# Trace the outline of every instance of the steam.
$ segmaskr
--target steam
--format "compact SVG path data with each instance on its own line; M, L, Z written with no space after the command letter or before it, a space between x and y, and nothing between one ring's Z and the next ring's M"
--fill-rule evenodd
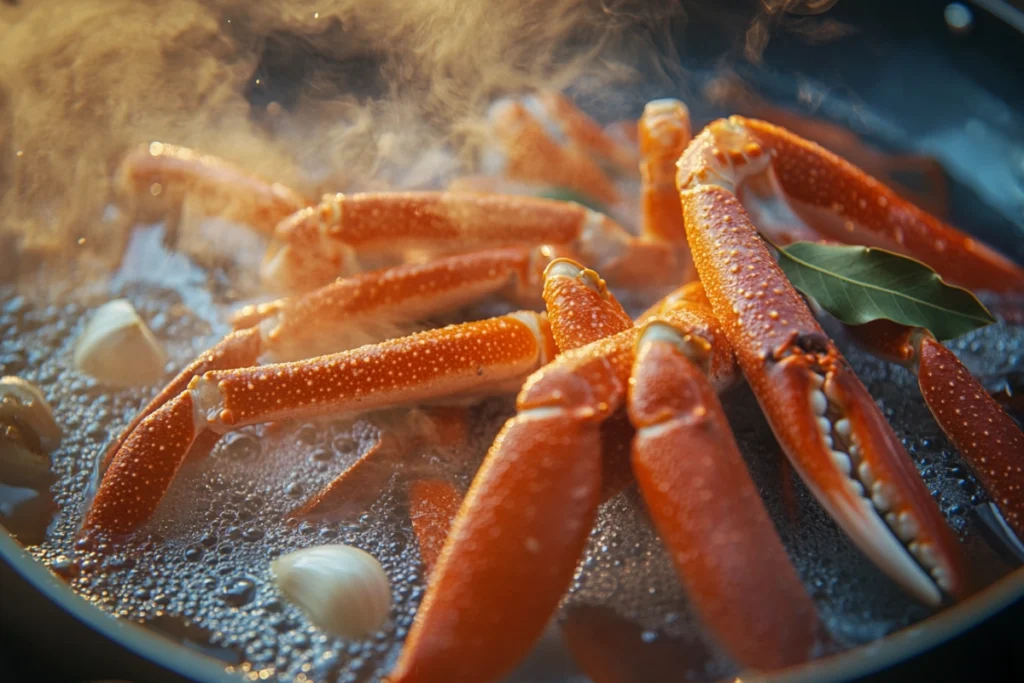
M114 0L36 1L0 9L0 233L21 235L21 251L56 249L73 243L104 244L115 228L101 219L112 198L111 181L121 156L136 144L156 139L196 147L314 196L319 192L429 184L467 164L481 139L479 120L492 98L542 88L562 89L571 84L593 92L636 77L638 60L649 59L654 35L681 11L675 3L614 0L506 0L501 2L433 0L292 0L280 3ZM283 44L307 70L291 81L278 75L268 84L257 70L266 51ZM274 99L274 90L286 93L285 102Z
M476 151L487 141L483 115L493 98L541 89L572 90L577 99L597 101L607 110L635 116L640 103L628 102L621 85L640 78L664 82L665 92L685 97L683 73L671 35L687 19L681 3L669 0L290 0L256 4L245 0L74 0L34 0L23 3L0 3L0 259L23 263L71 248L113 258L120 253L126 226L110 219L113 173L125 152L140 143L159 140L193 147L225 158L258 175L286 184L307 196L332 191L444 186L454 175L471 170ZM756 18L723 15L729 25L747 26L745 58L757 62L772 28L785 19L790 29L830 8L836 0L763 0L752 3ZM697 2L702 13L720 11Z
M746 33L744 49L744 56L748 62L760 64L771 34L781 27L789 32L801 35L810 42L824 42L845 36L852 32L852 27L830 18L818 18L830 10L837 4L839 0L760 0L764 10L754 19Z

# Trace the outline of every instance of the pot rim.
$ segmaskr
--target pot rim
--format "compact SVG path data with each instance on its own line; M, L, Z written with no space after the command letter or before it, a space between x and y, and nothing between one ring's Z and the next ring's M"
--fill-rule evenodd
M963 601L917 623L868 644L771 674L743 673L734 680L750 683L843 681L876 673L920 654L974 627L1024 597L1024 566ZM118 618L99 609L77 594L47 567L34 558L0 525L0 558L40 593L75 619L121 646L171 672L195 680L215 682L236 682L239 675L228 672L223 665L212 658L189 650L139 624Z

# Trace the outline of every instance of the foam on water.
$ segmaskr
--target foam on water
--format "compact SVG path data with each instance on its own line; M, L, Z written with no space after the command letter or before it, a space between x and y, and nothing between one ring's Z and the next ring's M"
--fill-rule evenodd
M57 481L51 492L57 511L47 529L20 534L32 553L96 605L123 618L150 624L157 631L215 658L231 670L274 673L285 680L352 681L376 679L393 664L425 588L417 548L408 518L404 485L409 479L438 471L465 487L499 426L512 410L510 399L487 400L475 408L472 435L463 458L426 449L399 463L385 491L369 492L365 507L342 519L293 521L286 514L341 472L372 444L379 430L401 425L401 412L355 420L265 425L244 428L222 440L208 456L187 460L154 518L137 535L117 546L78 544L73 540L88 497L96 463L106 445L157 388L111 391L71 369L70 355L88 310L113 297L129 298L169 351L168 375L224 333L223 322L232 303L253 295L222 284L232 281L230 271L196 269L166 288L150 279L121 276L86 290L61 285L58 295L8 285L0 290L0 373L18 375L41 386L65 435L52 460ZM811 496L782 456L748 389L742 387L723 398L741 448L784 543L834 640L824 650L842 649L870 641L928 616L930 612L905 596L851 545ZM684 653L689 680L711 680L737 671L703 633L634 489L628 489L604 505L556 623L596 606L636 627L622 647L640 657L662 651L666 643ZM376 556L393 583L393 615L378 633L362 641L345 641L322 633L280 595L269 572L270 560L283 553L321 543L347 543ZM943 512L966 543L971 562L988 582L1010 571L981 537L972 507L986 498L926 409L910 373L845 346L844 351L907 447ZM1024 329L999 324L974 332L952 344L972 368L995 377L1022 369ZM558 629L552 629L513 680L585 680L572 666ZM0 508L7 524L10 506Z

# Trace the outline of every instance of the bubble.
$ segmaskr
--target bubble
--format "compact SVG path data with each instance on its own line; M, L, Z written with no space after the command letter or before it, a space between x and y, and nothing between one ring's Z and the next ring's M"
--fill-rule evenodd
M251 599L256 589L256 585L254 581L248 578L239 578L233 580L221 589L220 594L222 600L228 604L237 607L244 605Z
M261 446L259 440L250 434L239 432L227 434L222 440L221 452L226 456L235 460L244 462L253 460L259 456L261 452Z

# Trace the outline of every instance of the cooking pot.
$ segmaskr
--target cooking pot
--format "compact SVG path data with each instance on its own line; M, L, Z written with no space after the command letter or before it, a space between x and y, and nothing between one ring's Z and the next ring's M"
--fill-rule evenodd
M724 62L765 101L844 126L879 148L928 154L943 164L950 186L950 220L1024 263L1024 11L999 1L890 3L882 0L839 1L826 15L840 36L823 42L810 40L792 25L765 23L768 39L759 64L743 60L744 37L749 35L751 2L724 3L713 11L694 5L674 36L697 93ZM136 625L110 617L71 592L62 581L31 557L0 527L0 679L92 679L237 681L217 659ZM917 624L863 647L813 662L765 679L796 681L897 680L929 676L938 680L979 676L987 669L1000 670L1007 679L1024 677L1024 658L1012 652L1011 634L1024 617L1024 569L1017 570L980 593ZM689 103L699 121L730 112L723 103L696 100ZM669 95L653 86L642 97Z

